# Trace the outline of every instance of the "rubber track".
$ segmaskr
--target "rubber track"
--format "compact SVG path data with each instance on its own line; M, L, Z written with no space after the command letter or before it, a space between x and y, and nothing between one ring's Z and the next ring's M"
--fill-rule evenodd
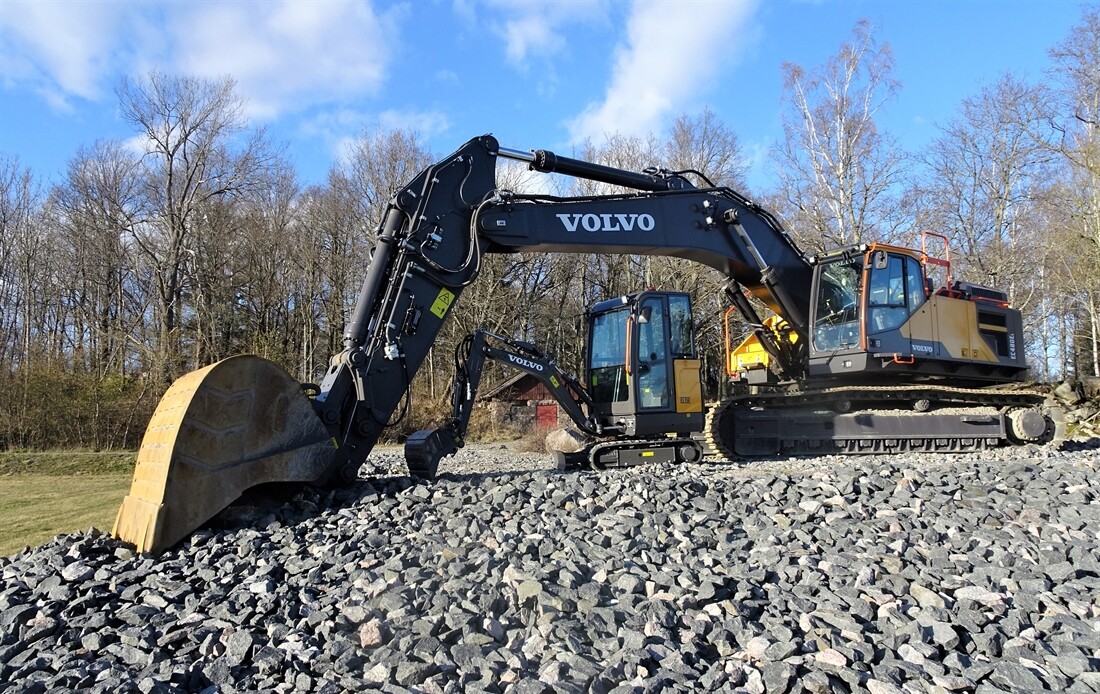
M644 450L651 447L675 447L683 445L689 445L696 448L701 460L704 452L698 441L691 438L663 438L659 439L619 441L615 440L597 443L590 447L587 452L589 466L594 469L619 468L631 467L639 464L624 464L604 466L596 462L600 452L607 450Z
M933 407L1034 407L1052 402L1048 394L1037 391L1002 388L964 388L916 384L899 386L844 386L801 392L772 392L734 396L710 407L707 412L702 438L711 454L716 454L728 460L745 459L744 455L735 453L735 442L722 440L719 423L735 407L791 408L832 405L840 401L881 403L883 407L867 407L860 410L869 412L900 408L903 404L927 399ZM1057 446L1064 440L1064 424L1061 420L1061 412L1056 406L1051 408L1056 427L1053 439L1048 443ZM945 450L959 450L957 442L952 442L945 446ZM868 450L867 453L883 453L881 450ZM898 403L893 407L888 406L891 402ZM845 453L840 448L836 453Z

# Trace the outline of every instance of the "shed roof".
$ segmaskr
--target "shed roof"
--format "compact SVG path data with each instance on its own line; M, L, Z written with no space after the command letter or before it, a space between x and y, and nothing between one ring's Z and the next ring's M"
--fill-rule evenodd
M513 386L519 383L526 378L538 383L538 379L530 374L524 372L520 372L515 374L501 383L495 386L483 395L482 398L488 400L494 399Z

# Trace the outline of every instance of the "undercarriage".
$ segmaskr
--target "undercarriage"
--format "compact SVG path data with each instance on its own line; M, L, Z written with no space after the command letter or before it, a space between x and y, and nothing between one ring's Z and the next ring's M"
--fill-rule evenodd
M1042 392L1004 388L962 388L922 385L900 386L847 386L797 392L779 391L733 397L709 407L704 434L708 454L732 460L762 456L977 451L1001 445L1030 443L1058 445L1065 437L1064 412Z

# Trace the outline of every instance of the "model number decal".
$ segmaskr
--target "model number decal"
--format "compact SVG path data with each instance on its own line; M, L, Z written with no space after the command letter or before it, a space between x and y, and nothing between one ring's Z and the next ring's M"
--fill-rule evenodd
M647 232L652 231L655 227L655 220L653 216L647 213L611 214L577 213L569 214L564 213L556 215L568 232L575 232L580 228L589 232L629 232L636 229Z

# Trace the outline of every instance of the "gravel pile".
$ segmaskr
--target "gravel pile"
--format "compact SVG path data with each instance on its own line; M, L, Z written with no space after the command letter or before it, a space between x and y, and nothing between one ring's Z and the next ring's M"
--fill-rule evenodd
M592 472L551 471L546 456L481 447L444 462L442 478L427 485L387 472L335 493L303 492L277 507L248 506L158 558L136 555L99 531L67 536L0 561L0 689L47 692L208 691L336 692L369 689L430 692L543 691L946 692L1100 691L1100 446L1072 444L1067 451L1015 450L976 455L798 460ZM381 451L373 461L391 471L402 469L401 451Z

